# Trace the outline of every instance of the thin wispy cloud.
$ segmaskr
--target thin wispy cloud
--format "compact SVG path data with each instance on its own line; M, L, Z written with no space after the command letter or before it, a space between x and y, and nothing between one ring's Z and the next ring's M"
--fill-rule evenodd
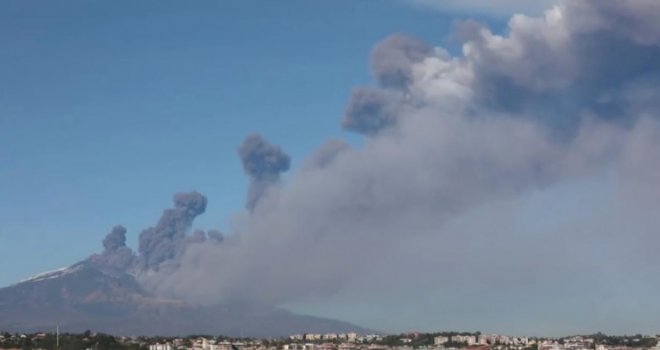
M481 14L488 14L502 17L513 14L519 14L538 15L558 2L557 0L463 0L403 0L410 2L415 5L446 12Z

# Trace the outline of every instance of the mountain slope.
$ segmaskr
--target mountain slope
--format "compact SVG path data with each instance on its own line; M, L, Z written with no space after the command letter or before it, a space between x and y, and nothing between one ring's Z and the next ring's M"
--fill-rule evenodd
M142 288L133 276L124 272L105 268L88 260L67 268L41 274L0 290L0 330L27 332L53 330L58 324L61 330L69 332L81 332L88 329L119 335L172 335L203 334L263 337L310 332L316 333L353 331L362 332L366 330L348 323L315 317L297 315L282 309L263 305L241 304L206 306L192 305L179 301L156 298Z

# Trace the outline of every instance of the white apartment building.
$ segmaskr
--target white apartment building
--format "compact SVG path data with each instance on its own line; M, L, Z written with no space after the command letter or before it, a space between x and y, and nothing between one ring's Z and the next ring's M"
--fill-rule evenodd
M434 337L434 345L439 346L439 345L443 345L448 342L449 342L449 337L443 336L438 336Z
M164 343L166 344L153 344L149 345L149 350L174 350L173 346L169 343Z
M476 337L471 335L464 335L466 336L460 335L456 335L451 337L451 341L457 343L464 343L468 345L474 345L478 342L477 341Z

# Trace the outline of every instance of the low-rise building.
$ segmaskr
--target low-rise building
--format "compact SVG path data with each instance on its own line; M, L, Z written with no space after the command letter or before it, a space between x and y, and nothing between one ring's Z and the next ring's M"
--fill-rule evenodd
M162 344L158 343L157 344L153 344L149 345L149 350L174 350L174 348L172 344L170 343L166 343Z
M435 337L434 338L434 345L438 346L443 345L448 342L450 341L449 337L443 336L437 336Z
M451 341L455 343L463 343L469 346L477 344L477 341L476 336L470 335L454 335L456 336L451 336Z

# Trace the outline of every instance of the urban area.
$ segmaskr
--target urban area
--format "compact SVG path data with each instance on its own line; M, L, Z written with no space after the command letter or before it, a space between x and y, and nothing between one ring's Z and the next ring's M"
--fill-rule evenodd
M287 337L261 339L195 335L174 338L162 337L116 337L111 335L87 331L80 334L62 333L45 333L25 334L4 332L0 333L0 349L29 350L37 349L88 350L414 350L588 350L660 350L660 335L635 335L613 336L598 333L590 335L572 336L558 338L538 337L517 337L476 332L450 332L428 333L414 332L395 335L381 335L377 334L361 335L356 333L304 334L291 335Z

